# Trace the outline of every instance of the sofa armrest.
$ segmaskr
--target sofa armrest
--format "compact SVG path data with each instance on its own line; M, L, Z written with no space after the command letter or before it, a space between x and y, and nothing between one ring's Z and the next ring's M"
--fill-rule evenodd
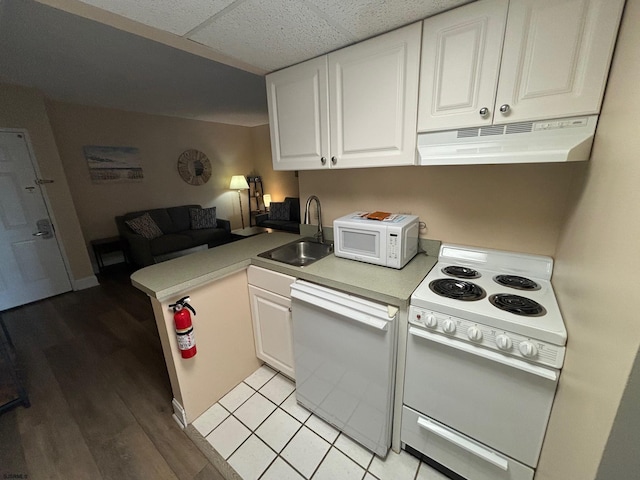
M128 247L128 252L133 263L141 267L145 267L154 264L155 262L154 258L151 252L151 247L150 240L141 235L128 232L121 236L126 240Z
M263 222L269 219L269 214L267 213L263 213L255 216L256 225L259 226L261 226Z
M127 244L128 254L133 263L141 267L144 267L156 263L151 252L151 247L150 242L147 238L132 231L125 223L125 216L116 216L115 219L119 235L125 240Z
M217 218L216 223L218 228L222 228L228 232L230 233L231 231L231 225L229 220Z

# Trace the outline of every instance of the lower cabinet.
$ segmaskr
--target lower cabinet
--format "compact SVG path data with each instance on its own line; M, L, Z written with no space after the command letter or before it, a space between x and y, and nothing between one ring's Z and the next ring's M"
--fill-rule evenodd
M248 273L250 302L256 350L256 356L272 367L295 380L294 374L292 322L290 292L289 287L296 278L254 266L249 266Z

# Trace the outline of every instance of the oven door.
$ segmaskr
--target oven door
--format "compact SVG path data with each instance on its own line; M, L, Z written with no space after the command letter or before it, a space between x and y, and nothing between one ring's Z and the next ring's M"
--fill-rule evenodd
M404 399L405 405L487 446L535 468L537 463L557 385L557 371L535 365L458 340L411 326L408 339Z

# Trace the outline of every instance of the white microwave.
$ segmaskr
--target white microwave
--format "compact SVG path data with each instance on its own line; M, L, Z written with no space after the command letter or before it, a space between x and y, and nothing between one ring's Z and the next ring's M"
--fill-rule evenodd
M383 220L375 220L364 218L364 212L356 212L336 219L333 223L334 247L334 254L339 257L400 269L405 265L417 254L419 237L419 218L414 215L392 215Z

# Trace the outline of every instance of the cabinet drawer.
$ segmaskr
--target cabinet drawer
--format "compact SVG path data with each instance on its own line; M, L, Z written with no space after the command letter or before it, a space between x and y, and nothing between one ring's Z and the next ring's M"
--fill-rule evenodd
M287 298L290 298L290 286L296 278L290 276L255 266L250 266L248 269L248 283L259 287L265 290L278 294Z
M532 469L461 434L420 414L407 406L403 406L401 433L401 439L402 443L410 446L432 459L469 480L532 480L534 473Z

